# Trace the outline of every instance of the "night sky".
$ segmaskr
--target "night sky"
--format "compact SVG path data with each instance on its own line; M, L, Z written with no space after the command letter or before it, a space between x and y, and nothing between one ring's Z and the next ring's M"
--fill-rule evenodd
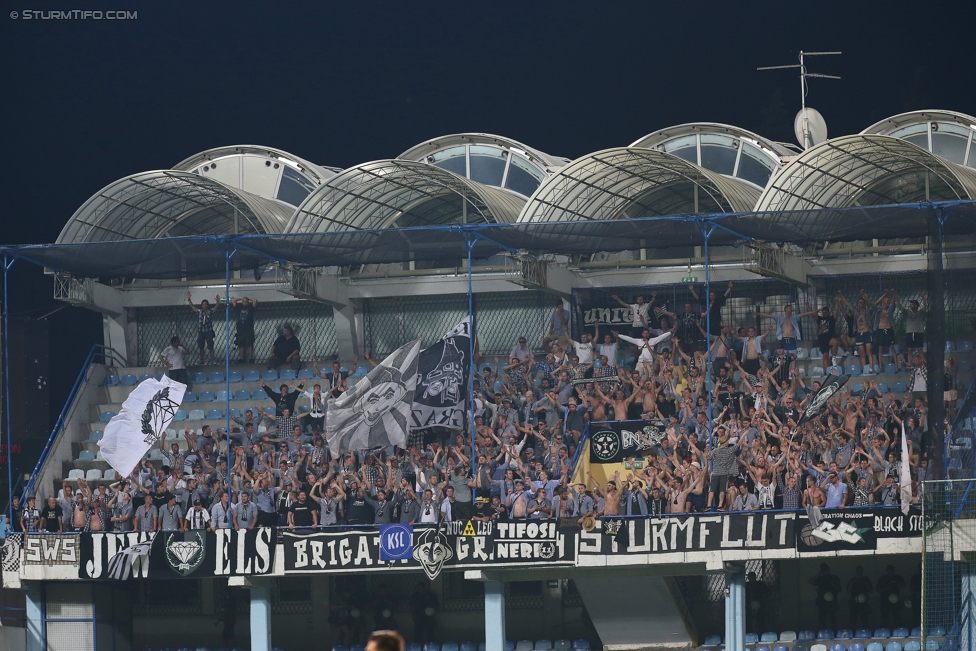
M4 210L0 240L5 243L52 243L75 209L106 184L135 172L168 167L202 149L243 143L274 146L320 164L341 167L396 155L425 139L455 132L478 131L509 136L548 153L573 158L596 150L627 144L659 128L690 121L724 122L792 143L792 119L799 106L799 84L793 71L756 72L757 66L795 63L798 50L843 50L843 56L810 60L811 71L841 75L842 81L813 80L807 103L823 112L831 136L857 132L883 117L914 109L936 108L976 113L972 18L961 3L660 3L484 2L426 3L153 3L147 6L92 2L57 5L7 2L0 18L4 158L2 163ZM91 343L102 337L99 317L69 306L50 317L53 365L68 381L51 380L56 414ZM20 262L12 275L11 314L38 317L62 305L52 301L51 280ZM137 10L137 20L24 20L23 11L56 8Z

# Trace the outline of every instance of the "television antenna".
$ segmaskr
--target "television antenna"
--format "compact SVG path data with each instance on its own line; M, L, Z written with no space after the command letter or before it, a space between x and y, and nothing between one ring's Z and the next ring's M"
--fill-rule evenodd
M810 56L837 55L843 54L839 51L823 52L799 52L799 64L760 67L756 70L770 70L799 68L801 85L801 108L794 121L795 134L798 141L805 150L826 140L827 136L826 124L821 114L815 109L807 107L805 102L808 91L807 78L842 79L839 76L808 72L804 58Z

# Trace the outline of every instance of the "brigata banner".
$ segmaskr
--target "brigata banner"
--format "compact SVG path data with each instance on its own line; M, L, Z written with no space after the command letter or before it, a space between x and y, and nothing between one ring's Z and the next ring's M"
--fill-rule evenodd
M792 549L795 543L796 513L788 512L759 512L745 514L678 516L652 519L602 518L591 531L581 531L578 553L580 557L595 554L653 554L660 553L737 550Z
M214 532L195 530L185 532L167 531L150 533L142 532L120 533L84 533L79 535L79 577L83 579L169 579L240 575L256 575L269 574L273 571L276 548L276 532L274 528L265 527L246 530L219 529Z
M857 550L876 550L879 539L890 538L905 538L922 536L922 519L920 507L912 506L906 516L897 508L850 508L822 512L820 524L814 527L805 513L800 514L797 524L797 538L796 547L799 552L811 552Z
M483 568L487 566L521 566L537 564L552 566L575 564L575 531L562 532L555 521L481 522L468 520L426 526L416 525L410 530L396 526L379 529L362 527L302 535L284 532L284 565L286 573L355 572L382 569L423 571L433 580L442 569L453 570ZM381 559L394 557L401 560L386 561Z

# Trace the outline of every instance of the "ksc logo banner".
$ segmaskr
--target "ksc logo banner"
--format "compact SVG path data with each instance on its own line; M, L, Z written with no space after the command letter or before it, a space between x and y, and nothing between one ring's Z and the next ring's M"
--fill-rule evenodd
M410 558L412 554L413 542L413 527L409 524L386 524L379 527L380 546L380 561L395 561Z

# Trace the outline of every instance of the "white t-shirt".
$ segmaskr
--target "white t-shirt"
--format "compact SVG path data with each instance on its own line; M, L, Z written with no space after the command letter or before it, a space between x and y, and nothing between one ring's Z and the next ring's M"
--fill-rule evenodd
M594 347L593 343L573 342L574 349L576 354L579 359L580 364L588 365L593 363L594 351Z
M171 365L171 370L180 370L185 368L184 355L187 351L181 346L169 346L161 352L162 357Z
M420 515L419 522L424 523L437 523L439 515L437 507L434 503L422 502L420 509Z
M453 519L452 508L452 504L449 498L445 498L441 505L440 510L446 522L451 522Z
M609 344L600 344L599 349L600 355L608 357L608 366L615 367L617 366L617 351L619 346L617 342L613 342Z
M639 328L648 327L649 322L648 317L649 304L646 303L640 304L635 303L630 306L633 312L633 319L632 326L635 328Z

